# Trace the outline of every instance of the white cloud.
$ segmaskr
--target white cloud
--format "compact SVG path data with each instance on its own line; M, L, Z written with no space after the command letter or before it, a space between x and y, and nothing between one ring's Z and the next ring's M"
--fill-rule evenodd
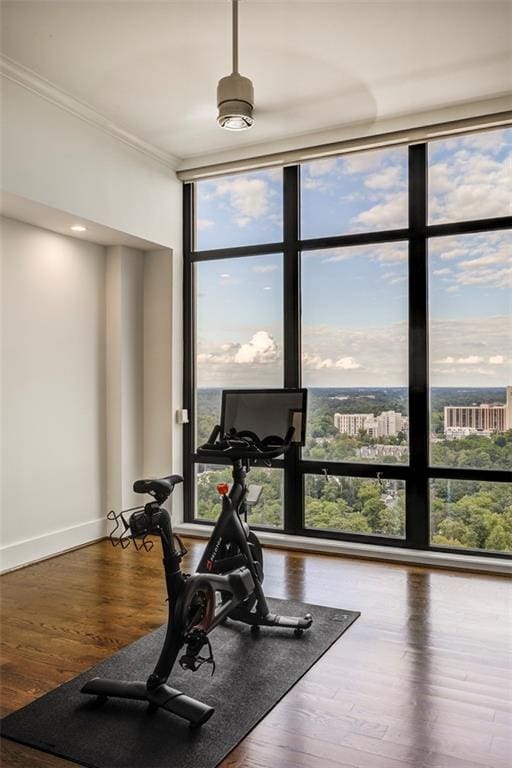
M370 208L358 214L355 219L356 223L362 224L366 227L377 230L406 227L408 218L407 209L407 196L401 192L386 195L382 201Z
M503 386L508 383L512 383L512 340L510 334L510 317L502 315L490 317L477 316L453 319L432 319L430 326L430 351L433 362L431 370L431 386L471 386L488 385Z
M379 328L337 327L329 325L305 325L303 332L303 369L305 386L407 386L407 330L405 322Z
M480 356L476 355L470 355L470 356L463 358L458 358L456 362L458 363L456 364L474 365L482 362L483 360L484 359Z
M327 257L321 260L325 263L345 261L351 259L356 255L353 248L349 247L345 248L325 249L319 250L314 252L316 256L321 256L326 255Z
M282 373L281 348L275 337L269 331L257 330L247 336L249 340L245 342L231 341L216 344L203 337L198 339L197 370L198 387L254 386L263 387L277 387L282 386Z
M322 189L320 190L324 190L329 187L324 181L316 178L305 177L301 181L301 185L304 190L312 191Z
M451 274L451 269L449 268L440 268L442 269L433 270L433 275L437 276L448 275L446 274Z
M303 333L303 378L305 386L407 386L407 322L377 327L338 327L330 325L305 325ZM502 315L491 317L476 317L437 320L432 318L430 325L430 386L502 386L512 382L512 345L509 319Z
M209 219L205 218L197 218L196 221L197 230L202 231L210 229L215 226L215 222Z
M406 262L408 259L408 249L406 245L395 243L389 243L387 244L381 244L372 248L370 254L372 259L382 264L390 264L402 262Z
M333 362L332 358L323 358L318 355L315 355L304 352L302 356L302 364L304 370L320 370L333 367Z
M304 169L306 172L306 177L314 178L331 174L336 169L337 161L337 157L332 157L328 158L324 158L310 162L304 165Z
M498 270L488 269L479 270L474 272L465 272L457 277L457 281L463 285L472 285L483 284L494 285L498 287L512 286L512 267Z
M509 215L511 211L512 197L512 174L509 160L501 160L498 155L506 144L505 132L495 132L462 138L439 144L431 154L431 164L429 170L429 213L432 222L466 219L474 219ZM512 135L508 130L507 136Z
M396 263L406 262L408 258L408 251L407 246L399 243L385 243L368 246L351 246L328 249L324 249L308 252L304 255L314 255L315 258L322 257L323 263L340 262L354 258L359 260L368 259L386 266L391 266ZM394 272L389 274L395 275L398 273Z
M215 185L213 196L219 198L226 198L236 215L234 220L240 227L244 227L254 219L265 216L269 211L273 194L271 187L265 179L241 176L221 180Z
M459 141L464 144L466 148L474 149L492 154L498 154L506 144L505 134L500 130L497 131L491 130L468 135Z
M279 269L278 265L258 265L260 266L255 266L251 269L257 273L267 273L271 272L276 271Z
M505 231L492 232L433 239L430 243L429 249L434 276L445 274L446 267L438 269L438 258L442 261L449 260L453 262L451 273L454 283L449 290L454 291L457 286L480 285L486 285L504 289L512 283L512 239L509 232Z
M337 360L335 364L335 368L346 370L353 370L361 368L361 364L355 361L353 357L344 357Z
M382 164L387 159L382 150L376 150L357 153L348 153L342 156L343 167L343 171L350 174L365 173L372 171L376 171Z
M334 362L333 358L329 357L324 358L319 355L311 354L304 352L302 358L303 367L305 371L316 371L330 369L355 370L359 369L363 366L350 356L340 358Z
M493 253L495 254L490 254L466 261L461 262L458 267L465 270L483 266L512 262L512 258L510 254L506 253Z
M234 362L238 364L267 363L273 363L279 358L279 350L275 340L267 331L257 331L248 343L241 344L234 357Z
M393 188L394 189L404 186L404 181L401 174L401 168L398 166L388 166L369 176L365 179L364 185L370 189L384 190Z

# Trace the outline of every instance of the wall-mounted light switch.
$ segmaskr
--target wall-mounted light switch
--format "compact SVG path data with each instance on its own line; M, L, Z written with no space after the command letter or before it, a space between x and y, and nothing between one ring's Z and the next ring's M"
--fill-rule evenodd
M186 409L178 409L176 412L176 422L179 424L185 424L189 423L188 410Z

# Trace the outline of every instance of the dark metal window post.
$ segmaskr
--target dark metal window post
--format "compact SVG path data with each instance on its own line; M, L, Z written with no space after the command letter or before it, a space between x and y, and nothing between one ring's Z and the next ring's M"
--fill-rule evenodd
M406 538L408 546L423 548L429 547L429 524L428 479L427 473L429 444L428 349L428 298L426 229L427 221L427 149L425 143L409 147L409 290L408 294L409 308L409 428L410 473L406 485Z

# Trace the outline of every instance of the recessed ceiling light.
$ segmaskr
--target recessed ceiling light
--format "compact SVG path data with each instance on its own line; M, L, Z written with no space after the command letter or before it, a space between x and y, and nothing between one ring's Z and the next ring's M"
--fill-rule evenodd
M75 232L85 232L87 228L82 225L73 225L72 227L71 225L71 230Z

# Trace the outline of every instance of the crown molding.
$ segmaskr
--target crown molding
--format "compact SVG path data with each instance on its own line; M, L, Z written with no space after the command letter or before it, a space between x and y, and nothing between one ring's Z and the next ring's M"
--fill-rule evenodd
M94 109L28 68L5 55L0 53L0 72L1 76L12 81L90 125L172 170L176 170L181 160L149 143L119 126Z

